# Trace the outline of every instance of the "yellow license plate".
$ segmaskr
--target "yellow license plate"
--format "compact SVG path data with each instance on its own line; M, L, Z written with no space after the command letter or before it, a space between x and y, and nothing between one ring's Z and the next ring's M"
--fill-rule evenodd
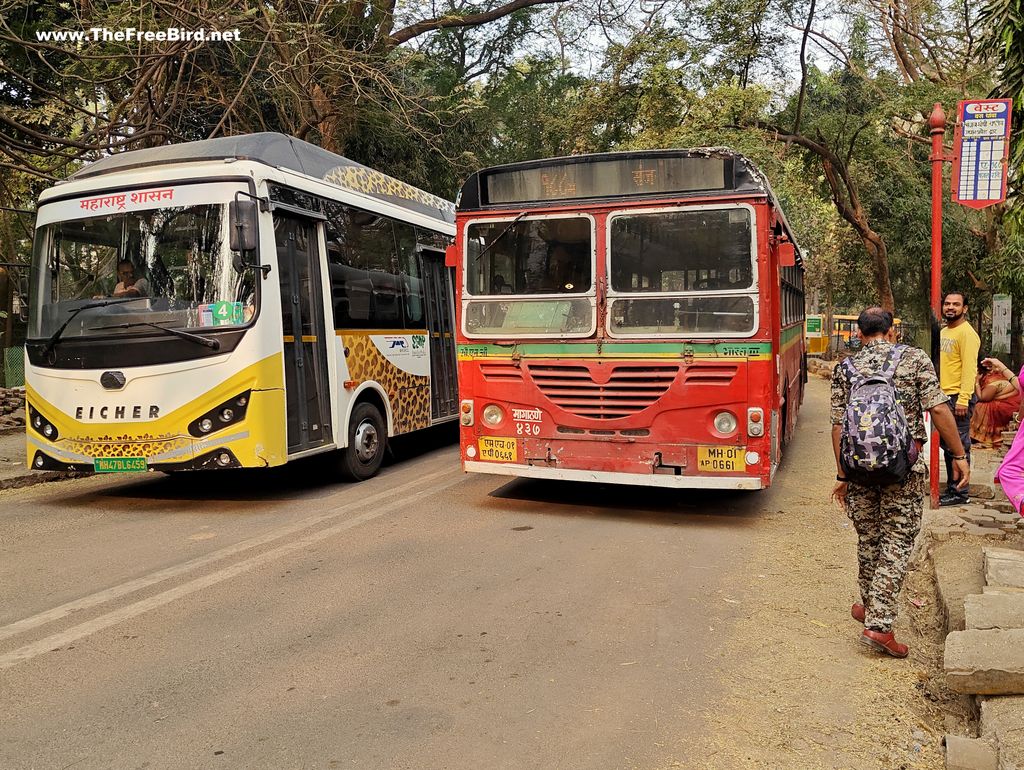
M741 447L698 447L697 454L697 461L698 471L711 473L734 472L741 472L745 470L745 450Z
M501 462L517 462L518 458L517 445L517 440L513 438L497 437L480 437L478 443L481 460Z

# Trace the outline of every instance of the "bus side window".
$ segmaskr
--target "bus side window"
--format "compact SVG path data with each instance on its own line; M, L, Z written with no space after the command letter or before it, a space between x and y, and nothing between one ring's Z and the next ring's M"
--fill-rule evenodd
M402 328L403 322L401 281L396 273L398 258L392 219L341 204L328 203L325 229L335 329L370 328L393 329Z
M425 325L424 314L424 300L417 246L417 232L415 227L406 223L394 222L398 249L398 268L399 284L402 294L403 328L417 328Z

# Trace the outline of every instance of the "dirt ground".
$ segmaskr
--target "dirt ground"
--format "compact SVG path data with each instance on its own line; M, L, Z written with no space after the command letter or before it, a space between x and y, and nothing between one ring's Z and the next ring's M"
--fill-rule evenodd
M739 601L749 611L723 636L720 674L729 694L721 708L704 716L709 728L700 740L679 746L673 767L805 769L842 768L898 770L944 768L944 733L971 734L970 701L947 691L941 669L944 636L929 560L917 558L903 590L896 637L910 645L911 655L904 661L881 656L858 642L861 627L848 613L856 598L856 534L844 513L828 500L835 469L828 440L827 407L828 384L812 377L800 418L799 435L794 441L763 511L756 552L744 583L722 593L724 601Z

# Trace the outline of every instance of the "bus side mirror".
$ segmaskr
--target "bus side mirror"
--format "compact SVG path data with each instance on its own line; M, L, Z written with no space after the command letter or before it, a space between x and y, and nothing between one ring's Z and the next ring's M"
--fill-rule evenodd
M445 267L455 268L458 267L458 251L455 244L451 244L446 247L445 254Z
M252 251L257 248L256 232L258 211L256 202L249 199L236 199L229 203L230 250L238 252Z
M787 241L778 244L778 259L780 267L792 267L796 265L796 252L794 243Z

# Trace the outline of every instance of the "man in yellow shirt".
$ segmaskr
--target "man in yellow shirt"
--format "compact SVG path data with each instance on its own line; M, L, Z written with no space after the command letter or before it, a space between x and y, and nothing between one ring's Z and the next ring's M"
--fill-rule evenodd
M946 325L940 332L940 362L939 370L940 386L949 399L949 404L954 413L959 434L969 463L970 459L970 425L975 399L974 390L980 347L980 338L967 320L966 314L968 307L966 295L959 291L950 291L944 296L942 309ZM947 473L947 490L940 498L940 505L961 505L970 501L966 490L958 491L953 475L953 456L947 445L942 442Z

